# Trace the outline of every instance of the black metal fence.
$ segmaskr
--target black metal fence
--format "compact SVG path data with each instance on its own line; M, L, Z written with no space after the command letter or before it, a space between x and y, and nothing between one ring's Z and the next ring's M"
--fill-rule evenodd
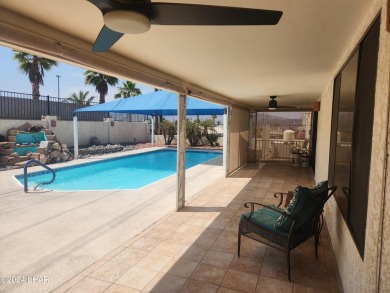
M0 118L21 119L40 119L44 115L58 116L62 120L73 120L73 111L80 108L97 104L95 101L89 104L77 104L66 99L48 96L40 96L38 99L34 99L32 95L23 93L4 91L0 91ZM110 116L108 112L91 112L89 113L77 113L78 120L83 121L102 121ZM121 121L140 122L145 120L145 115L128 115L131 117L122 118Z
M56 97L46 96L40 96L35 100L31 94L4 91L0 91L0 118L23 119L40 119L44 115L58 116L62 120L73 120L73 111L79 108L85 107L89 105L76 104L70 101ZM109 113L95 113L81 113L77 115L79 120L88 121L101 121L105 118L109 117ZM98 104L96 103L91 103L90 105Z

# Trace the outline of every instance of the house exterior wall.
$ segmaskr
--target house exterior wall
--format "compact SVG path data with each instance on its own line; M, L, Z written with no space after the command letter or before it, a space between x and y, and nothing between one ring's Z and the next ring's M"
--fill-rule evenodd
M249 111L245 110L239 108L233 107L231 111L230 119L229 124L229 146L228 172L229 174L237 169L247 163L248 159L248 146L249 124Z
M143 143L150 142L150 135L149 131L150 127L149 123L139 122L123 122L115 121L113 126L111 126L111 121L79 121L78 123L79 145L89 145L91 137L97 137L102 144L135 143ZM20 126L27 122L34 125L41 126L53 130L60 142L68 145L69 146L73 146L73 121L56 120L56 127L51 127L51 121L55 120L56 116L47 116L46 119L38 120L26 120L4 119L0 119L0 134L5 136L8 129Z
M381 9L381 23L375 101L370 174L369 182L366 235L364 257L362 258L359 253L348 227L340 212L336 202L332 197L325 209L326 220L338 266L344 292L390 292L390 281L388 277L390 273L390 213L388 207L390 196L388 191L390 186L385 175L390 176L390 170L387 164L387 154L389 150L387 139L389 132L389 109L390 33L386 31L387 0L372 1L371 9L367 13L366 17L357 30L355 35L351 37L351 41L343 56L339 61L334 73L325 87L321 95L321 109L319 113L315 180L319 181L328 177L331 123L333 92L333 80L358 44L374 19Z

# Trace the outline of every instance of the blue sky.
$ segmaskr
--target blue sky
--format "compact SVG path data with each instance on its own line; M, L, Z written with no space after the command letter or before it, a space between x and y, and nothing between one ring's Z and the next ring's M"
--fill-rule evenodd
M93 86L88 86L84 85L84 78L83 74L85 69L66 64L67 63L58 62L58 66L54 67L49 71L45 71L44 82L44 86L39 87L41 95L57 97L58 95L58 79L55 75L60 75L59 81L60 91L60 98L66 98L68 97L73 93L81 90L90 92L90 96L92 95L96 97L93 101L98 102L99 100L99 95ZM31 85L28 78L29 77L19 70L17 61L13 61L13 50L6 47L0 46L0 90L5 91L24 93L31 94ZM109 91L106 97L106 101L114 100L114 95L118 92L116 87L109 87ZM152 87L138 83L137 86L144 94L154 91ZM117 86L121 85L124 80L120 80Z
M93 86L88 86L84 84L84 78L83 74L85 69L66 64L67 63L58 62L58 66L54 67L49 71L45 71L44 82L44 86L40 87L40 95L58 97L58 80L57 75L60 75L59 81L60 95L61 98L67 98L73 93L77 93L81 90L90 92L90 96L95 96L94 102L99 102L99 95ZM31 85L28 79L28 76L19 70L17 61L13 61L13 50L6 47L0 46L0 90L5 91L31 94ZM121 85L124 80L120 79L118 85L115 87L110 87L105 102L114 100L114 96L118 91L116 87ZM269 115L281 116L288 118L297 118L301 117L301 113L291 112L286 112L284 113L269 113ZM137 87L145 94L154 91L154 88L144 84L137 83Z

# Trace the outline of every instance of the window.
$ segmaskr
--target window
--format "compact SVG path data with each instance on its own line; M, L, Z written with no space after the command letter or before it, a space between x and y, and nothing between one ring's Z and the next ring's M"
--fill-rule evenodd
M378 48L380 18L378 17L348 62L335 79L334 86L330 157L329 166L329 180L332 185L339 186L335 197L339 207L349 227L362 258L364 255L364 251L369 181L374 106Z

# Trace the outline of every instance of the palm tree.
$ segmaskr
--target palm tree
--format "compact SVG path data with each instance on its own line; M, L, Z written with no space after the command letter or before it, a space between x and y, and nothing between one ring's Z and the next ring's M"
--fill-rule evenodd
M93 71L88 70L84 72L85 80L85 84L87 85L91 85L95 86L96 92L98 92L100 96L99 102L100 104L105 103L105 96L107 95L108 91L108 86L114 86L118 83L118 79L114 77L95 72Z
M80 89L79 93L72 93L67 99L67 101L69 101L75 104L85 106L89 106L95 97L95 96L88 97L89 93L89 91L84 92L81 90Z
M19 69L27 75L28 75L30 81L32 85L32 93L33 99L39 99L40 93L39 89L40 85L44 85L43 79L45 70L48 71L54 66L57 66L57 62L53 60L48 59L39 57L35 55L31 55L23 52L14 51L13 59L19 62Z
M130 81L125 81L127 82L123 82L123 86L122 87L118 87L116 88L120 91L114 96L115 98L116 99L133 97L139 95L143 94L142 93L140 89L136 87L136 84Z

